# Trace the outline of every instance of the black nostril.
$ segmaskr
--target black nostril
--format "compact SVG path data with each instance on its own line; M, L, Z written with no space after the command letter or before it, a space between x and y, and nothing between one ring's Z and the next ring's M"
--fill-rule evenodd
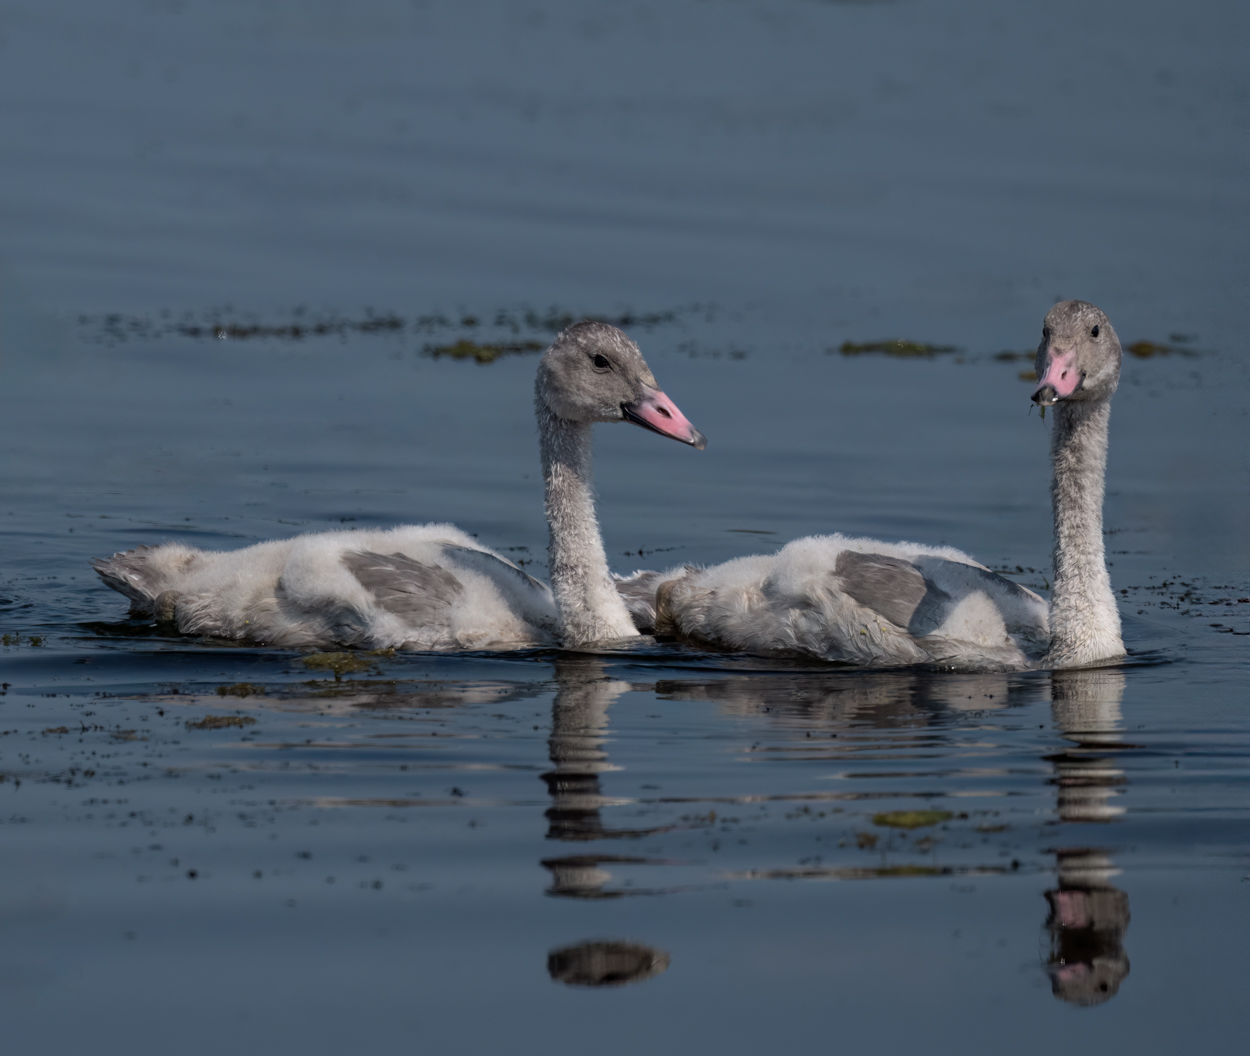
M666 409L662 407L657 407L658 413L667 418L671 418L671 414Z

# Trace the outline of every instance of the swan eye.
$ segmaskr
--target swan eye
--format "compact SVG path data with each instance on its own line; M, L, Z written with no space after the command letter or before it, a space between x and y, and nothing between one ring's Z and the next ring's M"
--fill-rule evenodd
M1042 335L1045 340L1050 340L1051 332L1049 327L1043 327Z
M1100 329L1100 325L1095 325L1091 331L1091 336L1095 338L1099 337Z
M603 370L610 369L611 365L610 361L604 356L600 354L595 354L592 360L595 368L599 370Z

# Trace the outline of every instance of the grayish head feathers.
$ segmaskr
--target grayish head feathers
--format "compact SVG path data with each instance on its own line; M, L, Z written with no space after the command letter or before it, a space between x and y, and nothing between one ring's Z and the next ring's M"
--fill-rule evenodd
M539 402L561 419L579 423L623 421L622 406L643 400L648 392L659 388L637 345L617 328L601 322L582 321L562 331L542 358L537 372L536 391Z
M1119 339L1106 314L1092 303L1074 300L1056 303L1045 316L1042 339L1037 352L1035 367L1040 384L1032 399L1047 406L1060 400L1083 401L1109 398L1118 386L1122 352ZM1075 371L1075 390L1065 394L1049 383L1054 376L1049 368L1062 356L1065 368Z

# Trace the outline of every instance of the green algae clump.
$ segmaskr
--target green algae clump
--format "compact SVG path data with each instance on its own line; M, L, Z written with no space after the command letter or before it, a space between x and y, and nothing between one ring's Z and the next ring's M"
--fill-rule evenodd
M228 686L219 686L216 690L217 695L243 698L254 695L263 695L265 687L255 684L242 682Z
M246 716L220 716L208 715L198 721L187 721L185 725L187 729L212 730L230 728L243 728L257 723L257 719Z
M953 817L953 813L945 811L922 810L920 811L895 811L876 814L873 818L873 823L880 826L903 829L914 829L936 825L949 820Z
M838 349L843 356L852 356L870 354L880 354L900 358L930 358L938 354L952 353L958 350L957 346L930 344L900 339L860 343L845 341Z
M532 341L492 344L482 344L462 339L452 344L437 346L426 346L425 354L435 359L446 357L457 360L472 360L479 364L490 364L502 356L542 351L545 346L538 342Z
M332 671L337 682L344 674L357 673L367 671L375 666L377 659L390 659L395 657L395 649L382 649L361 653L355 653L342 651L334 652L318 652L302 658L301 662L308 668Z

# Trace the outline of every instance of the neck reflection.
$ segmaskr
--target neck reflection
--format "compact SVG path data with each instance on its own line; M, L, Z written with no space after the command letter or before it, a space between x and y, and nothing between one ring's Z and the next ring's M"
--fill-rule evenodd
M1128 894L1109 883L1119 872L1107 848L1077 845L1054 848L1059 884L1044 894L1051 908L1046 923L1051 938L1047 966L1055 997L1080 1006L1097 1006L1113 998L1130 969L1123 941L1130 920ZM1125 683L1123 672L1109 669L1055 672L1052 676L1052 713L1056 727L1070 744L1064 751L1045 757L1053 764L1059 820L1066 824L1108 824L1122 816L1126 809L1116 803L1127 780L1113 752L1128 747L1122 740L1121 702Z
M607 828L603 823L602 808L629 802L604 795L600 775L620 769L609 762L606 749L609 707L632 686L610 678L603 660L590 656L561 658L556 661L557 690L553 704L549 757L553 768L542 775L552 801L544 816L548 819L547 839L576 843L641 838L664 829ZM663 864L646 858L602 853L588 853L544 859L541 864L552 874L548 895L584 899L618 898L628 894L652 894L652 889L610 887L614 875L603 866L613 864Z
M638 838L658 830L608 829L603 823L601 812L605 806L628 801L609 799L602 791L599 775L618 769L609 762L606 750L609 707L632 685L611 679L602 660L589 657L563 657L556 661L557 691L553 702L549 757L553 768L543 775L552 802L545 814L548 821L547 839L581 843L607 839ZM572 987L615 987L648 980L664 972L670 964L669 954L657 948L635 942L594 940L549 951L546 969L553 980ZM587 900L612 899L628 894L650 894L649 890L612 888L613 874L602 866L611 863L651 864L644 858L589 853L544 859L541 863L552 875L547 895Z

